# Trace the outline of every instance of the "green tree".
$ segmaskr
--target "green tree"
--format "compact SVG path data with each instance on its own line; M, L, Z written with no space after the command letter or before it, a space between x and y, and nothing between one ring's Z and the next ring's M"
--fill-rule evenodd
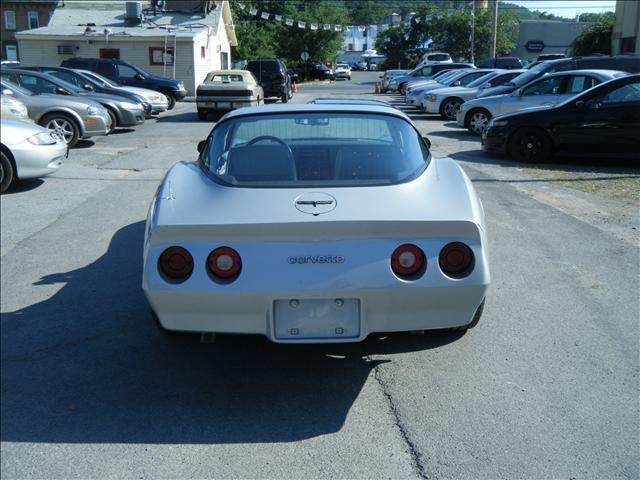
M409 62L406 54L409 44L407 37L407 33L403 27L392 27L385 31L379 32L376 39L376 49L386 57L386 64L387 68L407 68Z
M575 38L571 45L572 54L577 56L590 54L592 53L611 54L611 38L616 16L612 15L602 17L598 22L584 29L579 36Z

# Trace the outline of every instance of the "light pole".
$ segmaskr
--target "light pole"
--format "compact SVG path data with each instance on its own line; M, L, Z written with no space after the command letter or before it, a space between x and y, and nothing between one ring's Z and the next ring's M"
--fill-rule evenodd
M474 51L475 35L475 0L472 0L472 4L471 19L472 17L471 26L471 39L470 37L471 48L470 61L471 63L475 63Z
M492 42L490 58L495 58L496 56L497 33L498 7L498 0L494 0L493 24L492 33Z

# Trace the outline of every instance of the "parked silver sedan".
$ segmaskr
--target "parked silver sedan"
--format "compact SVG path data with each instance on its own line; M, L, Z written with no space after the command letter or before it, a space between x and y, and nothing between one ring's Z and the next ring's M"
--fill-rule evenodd
M68 96L45 94L36 94L19 86L7 81L1 81L2 95L9 95L23 102L27 107L29 118L40 125L58 132L69 147L73 147L80 139L95 136L107 135L111 124L111 119L105 108L98 103L88 99Z
M557 72L542 77L520 88L509 94L477 98L463 103L457 113L456 118L458 126L467 128L472 134L481 135L491 118L495 116L532 107L544 106L549 107L556 105L580 93L607 81L630 74L625 72L610 70L593 70L578 70Z
M53 173L61 167L68 151L68 147L62 138L55 133L31 122L18 120L2 119L0 123L0 142L1 146L0 159L0 193L4 193L15 180L41 177Z

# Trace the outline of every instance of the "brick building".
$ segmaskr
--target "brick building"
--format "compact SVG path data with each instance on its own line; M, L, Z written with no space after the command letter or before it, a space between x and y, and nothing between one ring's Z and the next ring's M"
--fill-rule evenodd
M2 0L0 3L0 20L1 24L0 51L0 57L4 60L19 60L20 57L15 33L20 31L39 28L47 26L58 2L47 0Z

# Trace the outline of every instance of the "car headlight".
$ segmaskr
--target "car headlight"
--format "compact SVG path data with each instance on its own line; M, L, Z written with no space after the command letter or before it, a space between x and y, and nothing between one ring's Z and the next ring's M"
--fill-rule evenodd
M27 118L28 114L27 108L25 105L13 104L8 106L11 113L17 117L22 118Z
M86 109L87 114L90 115L98 115L102 113L102 109L92 106L88 106Z
M35 145L52 145L57 143L54 136L49 132L41 132L27 138L28 142Z
M428 95L428 101L433 102L435 102L437 100L437 96L435 95Z
M184 90L184 85L183 81L179 81L178 84L178 89L180 90Z
M124 102L121 103L122 107L127 110L131 111L140 110L144 110L144 106L140 103Z

